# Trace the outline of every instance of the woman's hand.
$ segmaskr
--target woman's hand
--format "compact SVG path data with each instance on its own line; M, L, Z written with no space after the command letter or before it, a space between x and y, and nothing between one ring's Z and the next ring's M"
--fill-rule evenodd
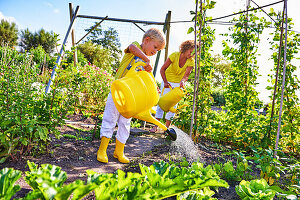
M183 88L185 87L185 81L181 80L180 83L180 87Z
M164 82L164 88L170 88L171 86L169 82Z

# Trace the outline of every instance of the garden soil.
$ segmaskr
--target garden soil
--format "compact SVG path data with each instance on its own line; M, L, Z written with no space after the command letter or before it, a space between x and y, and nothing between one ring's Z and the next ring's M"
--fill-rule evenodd
M113 156L112 157L116 141L112 139L108 147L107 151L109 162L105 164L97 161L96 154L100 143L99 139L90 140L92 133L94 133L95 121L91 119L86 119L80 115L74 115L68 120L66 125L58 128L62 136L60 139L53 138L46 153L42 155L28 156L23 156L15 160L10 159L0 165L0 169L7 167L22 171L24 176L24 172L29 170L27 164L27 160L31 161L39 165L47 163L58 166L67 173L68 178L66 184L70 183L78 179L85 180L87 177L86 170L92 170L99 173L113 173L117 170L120 169L126 172L140 172L138 164L141 163L149 166L154 163L162 160L180 162L184 156L190 162L194 161L182 152L176 152L176 149L171 148L173 142L166 137L160 128L157 133L151 133L148 131L152 128L152 124L146 124L145 128L132 128L130 136L125 147L125 155L132 161L128 164L119 163ZM199 160L206 165L230 159L225 157L221 154L225 151L230 151L230 147L220 146L208 141L201 141L197 146L197 150L196 154L199 155ZM220 188L213 197L219 199L230 200L239 199L235 192L234 186L239 183L229 181L230 189ZM24 197L31 189L29 185L25 182L22 177L16 182L21 186L21 190L12 198L17 198ZM85 197L84 199L94 199L94 195L92 194Z

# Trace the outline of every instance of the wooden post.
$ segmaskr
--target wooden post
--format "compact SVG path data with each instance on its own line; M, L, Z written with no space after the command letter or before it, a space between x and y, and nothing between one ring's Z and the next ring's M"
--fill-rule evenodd
M72 42L72 46L74 50L73 58L74 60L74 67L76 67L77 61L77 50L75 48L75 34L74 29L72 29L71 34ZM69 9L70 17L70 21L71 23L74 13L72 3L69 3Z
M164 61L166 61L168 57L168 51L169 43L170 27L171 15L171 11L168 11L166 25L166 44L165 53L165 57Z
M171 15L171 11L168 11L167 15L166 16L164 25L163 29L163 33L165 33L166 35L166 31L168 31L166 37L167 39L166 46L165 48L166 52L168 51L169 39L170 23ZM153 73L154 77L156 76L156 72L157 70L160 57L161 53L161 49L157 54L155 63ZM166 56L164 62L167 58ZM167 55L169 53L165 54Z

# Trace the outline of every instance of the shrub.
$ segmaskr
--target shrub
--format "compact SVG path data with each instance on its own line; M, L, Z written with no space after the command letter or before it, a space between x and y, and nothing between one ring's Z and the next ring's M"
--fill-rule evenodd
M26 153L31 153L35 150L38 152L45 150L50 138L49 137L49 133L58 134L57 126L64 123L63 119L64 119L72 99L68 93L59 92L57 82L53 84L52 91L47 95L40 91L41 88L36 87L38 80L39 69L37 65L32 65L31 57L26 54L22 54L12 49L2 47L4 48L0 48L0 64L0 111L0 156L1 162L4 162L6 158L11 157L15 159ZM40 86L45 89L45 84Z

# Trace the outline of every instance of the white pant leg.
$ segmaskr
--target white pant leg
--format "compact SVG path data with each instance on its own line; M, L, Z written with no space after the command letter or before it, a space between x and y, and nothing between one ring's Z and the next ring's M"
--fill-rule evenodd
M161 119L163 116L164 111L158 106L157 107L156 113L155 117ZM176 113L171 112L167 112L165 116L165 119L169 120L176 115L174 114ZM161 86L161 92L164 89L163 93L160 95L162 96L170 91L170 88L164 88L164 83L162 83ZM172 88L179 87L180 85L180 83L175 83L169 82L172 87ZM176 108L177 107L177 103L174 107Z
M119 118L120 114L117 109L113 101L111 93L109 93L106 104L103 116L102 123L100 131L100 137L104 136L108 138L111 138L113 134L117 122Z
M116 136L116 137L121 143L126 144L127 139L129 138L130 132L130 128L131 118L126 118L121 115L120 114L118 121L118 130Z
M159 107L161 106L157 105L155 117L158 119L162 119L163 117L164 111ZM161 97L162 96L170 91L170 88L164 88L164 83L162 82L161 84L160 91L164 93L161 93Z

